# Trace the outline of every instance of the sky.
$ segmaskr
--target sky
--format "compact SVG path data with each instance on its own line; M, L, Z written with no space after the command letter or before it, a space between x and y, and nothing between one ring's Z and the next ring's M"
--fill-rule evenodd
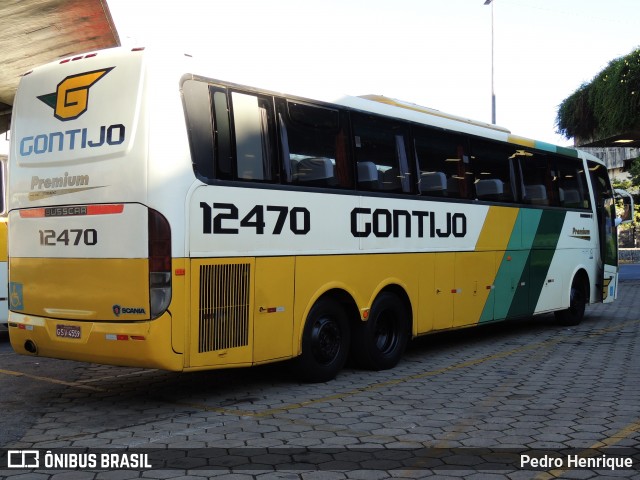
M559 104L585 82L591 81L611 60L628 54L640 46L637 30L640 20L640 0L493 0L492 5L484 5L484 0L232 0L106 0L124 46L160 46L183 50L210 64L213 71L220 71L219 79L295 94L318 91L327 96L378 94L410 102L480 121L491 122L491 71L493 62L496 103L496 123L511 130L514 134L565 146L574 142L556 134L555 120ZM494 42L492 63L492 29Z
M556 134L555 120L559 104L585 82L591 81L611 60L628 54L640 45L637 29L640 21L640 2L636 0L495 0L488 6L481 0L184 0L179 2L142 0L107 0L123 45L170 44L209 62L223 74L250 79L254 87L275 86L277 91L288 93L315 91L353 95L378 94L407 101L464 117L491 122L492 27L494 38L494 89L496 97L496 123L519 135L561 145L572 145L572 141Z

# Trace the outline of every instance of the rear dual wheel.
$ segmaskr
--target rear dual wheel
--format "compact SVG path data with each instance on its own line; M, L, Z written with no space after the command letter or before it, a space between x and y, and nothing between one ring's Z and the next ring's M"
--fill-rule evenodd
M396 294L389 292L383 292L376 299L371 307L369 317L366 322L360 322L356 325L352 337L352 355L357 364L364 368L375 370L383 370L395 367L401 358L411 335L409 312L404 302Z
M325 382L333 379L343 367L347 359L350 346L353 358L359 366L373 370L381 370L393 368L401 359L411 334L410 314L404 302L396 295L390 292L383 292L377 297L372 306L367 321L357 321L351 332L345 305L329 297L318 300L308 314L302 337L302 353L295 361L294 366L298 377L303 381L316 382Z
M349 324L345 310L340 303L330 298L324 298L317 301L308 314L304 329L302 340L302 355L295 360L296 375L304 381L315 382L325 382L333 379L343 367L347 359L350 341L350 335Z

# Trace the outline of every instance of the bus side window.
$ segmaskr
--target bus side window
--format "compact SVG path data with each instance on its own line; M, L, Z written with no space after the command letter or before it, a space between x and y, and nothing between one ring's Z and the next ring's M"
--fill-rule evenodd
M608 172L605 166L588 160L587 163L594 196L595 208L598 218L601 242L601 252L604 263L611 265L617 265L618 261L618 254L615 230L615 216L614 193L610 183Z
M472 162L474 178L475 199L503 202L515 202L514 184L511 159L514 147L496 142L477 140L472 140Z
M346 115L338 110L289 100L277 100L277 111L284 175L286 183L308 186L339 188L352 188L352 171L347 154L345 129L347 125Z
M218 88L212 86L210 89L210 94L213 100L214 124L215 162L216 169L215 176L219 179L233 179L233 157L229 114L228 99L226 89Z
M574 160L559 158L557 161L557 166L559 181L559 200L562 207L573 208L586 209L590 208L590 203L585 171L581 160Z
M468 198L471 176L469 158L465 152L466 139L464 136L422 128L415 128L414 134L415 151L419 175L418 180L419 193L424 196L443 196L455 198Z
M265 98L233 91L232 96L233 125L235 140L236 162L236 175L239 180L274 181L274 128L271 102Z
M182 84L181 90L183 101L193 167L196 174L207 179L211 179L215 177L214 165L213 129L211 115L211 105L209 88L208 83L189 79Z
M412 192L412 183L406 144L407 134L406 127L377 117L353 113L352 118L355 157L357 162L358 188L362 190L392 192Z
M559 181L555 157L545 153L534 152L524 149L517 149L511 158L517 160L522 178L522 199L524 203L535 205L547 205L556 206L560 205L559 198Z

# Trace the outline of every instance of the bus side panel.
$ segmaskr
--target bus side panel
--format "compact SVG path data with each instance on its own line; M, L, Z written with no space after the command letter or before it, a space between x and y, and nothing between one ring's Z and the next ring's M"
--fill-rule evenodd
M498 267L498 273L494 287L495 296L494 317L495 320L501 320L510 317L515 317L527 315L529 311L528 278L529 280L529 251L521 250L508 250L497 255Z
M532 250L531 257L530 279L531 286L530 290L529 303L531 310L531 314L547 311L559 309L562 304L563 293L567 287L563 283L563 277L560 271L553 272L550 268L554 255L562 257L565 264L565 270L571 269L572 256L569 251L558 251L550 249Z
M496 274L492 290L489 296L488 306L493 299L493 314L488 310L483 311L480 322L488 322L494 320L500 320L529 314L529 268L530 254L542 210L521 208L512 210L513 218L513 229L508 238L504 251L495 251Z
M241 366L274 361L292 356L294 274L295 257L260 257L255 259L244 258L216 259L209 260L201 259L191 261L190 272L191 293L190 302L192 315L188 324L189 352L188 367L193 368L224 366Z
M559 308L562 289L561 278L556 279L550 273L551 262L555 254L566 215L566 211L543 210L536 230L531 249L529 267L529 313L533 314L537 309L536 305L540 302L541 297L546 297L548 305L546 309ZM566 268L570 269L569 259L564 258L567 263Z
M529 303L532 314L538 310L537 306L542 298L546 298L546 304L544 310L556 309L560 307L562 290L562 277L555 278L555 275L550 275L551 262L557 252L558 243L566 217L566 211L543 210L532 247L530 266L530 280ZM563 259L566 263L565 268L572 270L570 259L563 255Z
M434 271L433 271L435 286L434 296L431 305L426 305L420 309L433 309L433 319L432 330L447 329L453 327L454 309L455 281L455 253L448 252L435 254Z
M497 319L505 318L506 314L501 317L500 312L505 303L511 305L513 282L508 282L509 288L505 289L505 275L501 270L503 261L510 261L511 257L504 251L509 248L520 248L522 232L520 218L520 208L500 207L492 206L489 211L476 247L476 251L484 251L491 254L484 257L481 263L483 270L476 272L475 278L471 279L473 283L468 284L474 297L485 298L484 305L480 311L474 311L474 321L480 323ZM467 274L462 263L458 268L460 278L465 278ZM503 298L506 290L508 298ZM480 291L485 288L484 294ZM485 275L490 272L490 276Z
M538 257L536 264L540 267L546 265L547 271L538 298L532 296L533 308L536 313L568 307L571 284L577 270L582 268L586 271L592 285L598 281L598 274L594 260L594 256L597 251L597 229L591 216L575 212L567 212L562 225L558 214L553 228L557 229L558 235L557 245L553 251L542 250L537 253ZM593 298L589 295L589 301Z
M256 259L254 318L254 347L253 364L262 363L292 356L293 334L294 273L295 267L295 257L265 257Z
M225 259L192 259L190 269L191 295L190 300L192 316L189 320L190 324L188 367L193 367L249 366L252 362L253 342L253 305L255 278L255 260L251 258L229 258Z
M435 319L435 314L433 306L434 299L436 295L435 263L436 259L436 254L430 253L420 255L418 264L420 273L419 278L419 299L416 326L414 332L418 335L426 333L432 330Z
M495 278L495 269L494 252L455 252L456 289L453 293L454 311L453 326L456 327L477 324L484 310L493 308L487 301Z

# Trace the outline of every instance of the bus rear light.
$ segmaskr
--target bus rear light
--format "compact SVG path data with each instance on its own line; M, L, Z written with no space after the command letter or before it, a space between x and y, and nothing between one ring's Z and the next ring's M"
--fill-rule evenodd
M146 340L145 336L139 335L130 335L130 336L126 334L106 334L105 337L106 340L115 341L141 340Z
M163 272L150 272L150 283L149 288L151 317L155 318L162 314L168 307L171 299L171 274Z
M101 204L97 205L88 205L86 211L86 215L100 215L119 214L124 211L124 204Z
M120 334L106 334L105 336L106 340L113 340L126 341L130 338L129 337L128 335Z
M155 210L149 209L148 218L148 241L149 263L149 293L151 318L155 318L159 316L168 308L171 298L171 234L169 224L165 217Z

